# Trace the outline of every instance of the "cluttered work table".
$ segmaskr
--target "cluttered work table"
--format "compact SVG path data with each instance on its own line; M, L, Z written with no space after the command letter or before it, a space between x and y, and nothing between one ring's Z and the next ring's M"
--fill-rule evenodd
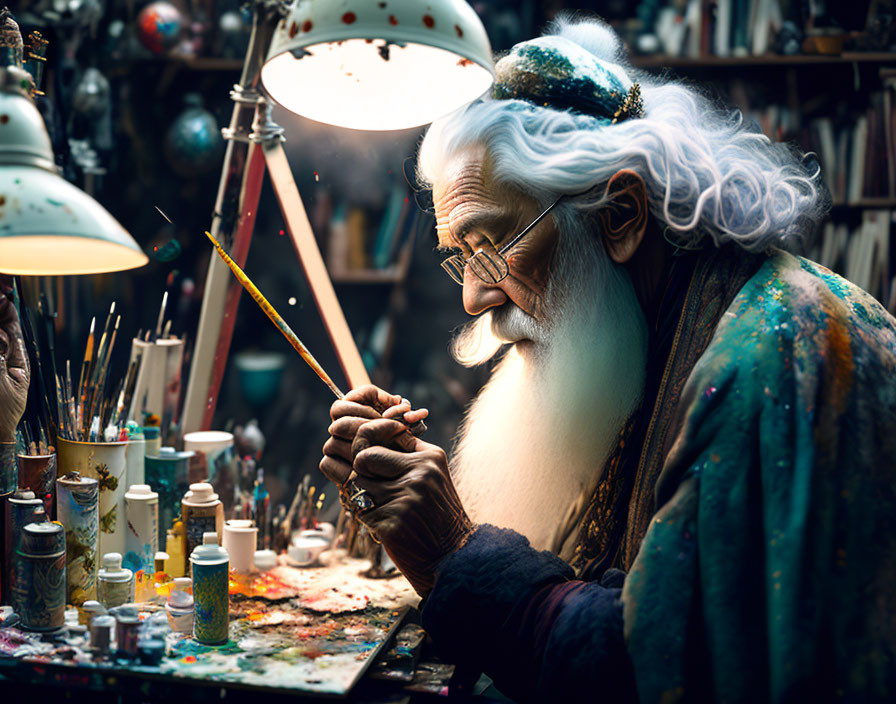
M453 666L419 660L425 634L412 617L416 597L403 577L371 580L360 575L370 563L342 556L335 565L301 568L283 565L248 575L230 574L228 638L222 645L203 645L191 635L174 629L182 626L163 604L172 602L163 583L152 601L114 607L104 615L90 609L70 607L65 611L63 627L51 633L39 633L12 626L0 628L0 674L13 683L65 688L73 691L136 694L150 702L172 695L188 696L190 701L239 701L263 694L268 702L281 695L397 702L446 693ZM6 622L18 621L6 606Z

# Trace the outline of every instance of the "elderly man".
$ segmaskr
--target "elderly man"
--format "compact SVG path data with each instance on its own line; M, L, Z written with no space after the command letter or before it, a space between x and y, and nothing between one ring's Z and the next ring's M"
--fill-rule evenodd
M477 318L454 343L458 360L473 365L507 349L464 421L453 457L405 431L427 413L377 388L358 389L335 404L321 469L342 487L346 503L369 526L422 597L424 624L448 658L486 671L506 695L525 700L605 699L656 702L719 700L732 702L884 699L896 690L896 323L872 297L818 265L787 253L824 218L825 196L815 171L789 150L714 109L690 88L641 76L627 66L616 36L601 23L557 23L545 37L518 45L498 63L493 95L433 124L420 148L420 172L432 186L444 268L463 288L463 307Z

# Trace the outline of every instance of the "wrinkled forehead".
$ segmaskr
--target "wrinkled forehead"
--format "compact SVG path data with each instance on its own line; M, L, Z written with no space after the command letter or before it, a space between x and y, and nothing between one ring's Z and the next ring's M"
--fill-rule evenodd
M463 234L463 223L484 210L495 210L499 205L487 164L485 148L477 145L452 157L442 170L442 179L433 184L433 203L435 208L437 237L440 246L447 247L457 246Z

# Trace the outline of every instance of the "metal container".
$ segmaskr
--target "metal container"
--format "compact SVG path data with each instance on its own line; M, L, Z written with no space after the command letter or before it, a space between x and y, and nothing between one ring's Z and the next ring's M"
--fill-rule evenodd
M147 484L137 484L131 486L125 495L127 523L125 562L136 566L137 570L152 572L154 565L154 557L159 547L158 522L159 496Z
M4 547L3 564L4 569L3 580L8 587L8 601L18 613L21 605L17 603L16 588L18 553L25 525L46 519L46 515L43 509L44 503L29 490L19 489L6 502L4 520L4 535L5 543Z
M66 598L68 603L79 605L96 598L96 584L98 561L98 533L99 529L98 506L99 487L96 479L82 476L76 472L57 478L57 510L59 521L64 527L66 543L66 571L67 591Z
M127 442L76 442L59 437L57 447L59 471L65 473L76 471L82 476L96 479L99 483L99 554L111 552L123 553L125 549L125 507L124 503Z
M193 578L194 621L193 630L193 637L201 643L211 645L222 644L228 641L229 615L229 559L226 551L217 544L217 532L206 532L203 537L203 544L197 547L190 556Z
M203 543L203 537L206 532L215 532L217 536L217 542L221 544L223 527L223 508L222 503L210 484L202 482L190 485L190 490L186 492L181 503L181 514L185 532L184 555L192 555L194 549Z
M136 611L133 613L120 613L116 614L117 625L116 630L117 651L120 656L131 658L136 658L138 653L139 618Z
M35 496L43 501L46 514L48 518L54 518L55 490L55 484L57 476L57 468L56 453L42 455L18 455L18 489L29 489L34 492Z
M194 456L194 452L177 452L172 448L164 447L160 449L157 455L150 455L148 444L145 463L146 481L159 495L159 534L160 546L164 540L166 532L172 527L174 521L180 514L180 501L189 487L188 475L190 459Z
M65 535L61 524L45 521L38 523L32 523L25 526L18 551L17 572L13 597L24 629L43 632L58 630L64 625L65 596Z
M94 617L90 626L90 645L98 654L108 654L111 648L112 638L113 631L116 625L116 621L114 617L106 614Z

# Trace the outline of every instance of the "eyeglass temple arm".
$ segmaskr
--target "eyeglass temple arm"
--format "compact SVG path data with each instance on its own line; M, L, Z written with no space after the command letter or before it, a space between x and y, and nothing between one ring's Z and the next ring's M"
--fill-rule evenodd
M507 243L498 250L498 254L502 255L514 246L544 218L548 215L553 208L566 196L566 194L562 194L552 203L528 226Z

